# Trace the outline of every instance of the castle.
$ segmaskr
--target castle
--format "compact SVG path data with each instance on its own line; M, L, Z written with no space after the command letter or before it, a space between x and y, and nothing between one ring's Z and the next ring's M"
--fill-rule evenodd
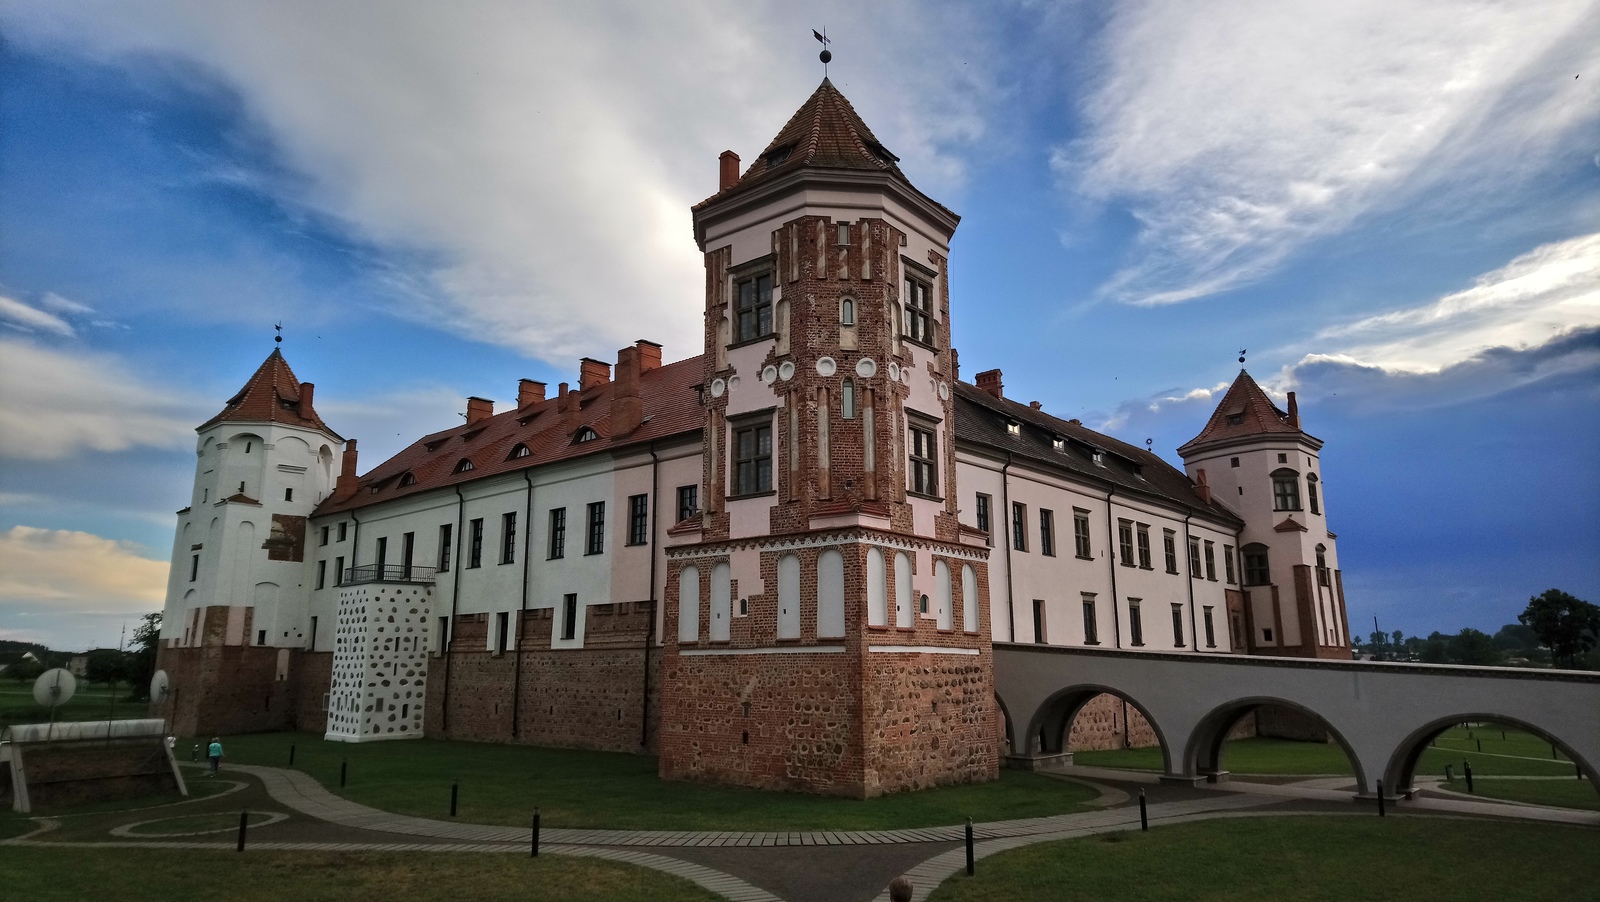
M960 218L913 186L840 92L826 79L750 166L724 152L717 192L692 209L705 270L704 353L666 364L659 345L641 340L608 362L584 358L576 387L522 380L513 411L469 397L463 425L427 436L360 476L355 448L317 415L313 393L276 349L218 415L200 426L193 499L179 514L159 659L175 690L160 712L183 734L296 728L350 741L435 737L655 752L663 777L860 796L993 778L1008 754L993 688L993 641L1128 649L1349 658L1342 582L1320 482L1319 440L1303 431L1292 393L1285 412L1242 370L1198 436L1180 449L1186 473L1141 449L1005 397L999 369L961 382L950 327L949 243Z

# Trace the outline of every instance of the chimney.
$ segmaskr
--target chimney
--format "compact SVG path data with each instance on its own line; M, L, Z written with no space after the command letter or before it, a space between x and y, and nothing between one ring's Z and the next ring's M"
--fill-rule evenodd
M518 389L518 400L517 405L519 409L545 400L546 390L546 384L542 382L525 378L519 380Z
M661 344L641 339L634 344L638 351L639 369L641 374L660 367L661 363Z
M637 345L619 350L616 368L616 380L613 384L610 429L612 436L623 436L631 433L642 424L643 408L640 390L640 350Z
M568 383L563 382L558 384L558 411L564 414L578 410L579 404L579 398L578 394L570 391Z
M1195 491L1198 497L1205 503L1210 504L1212 499L1212 494L1208 483L1205 469L1202 468L1197 470L1197 479L1195 487Z
M1030 408L1036 411L1042 411L1042 403L1036 400L1029 402Z
M298 411L301 417L309 419L313 414L314 383L302 382L299 386L299 398Z
M1288 392L1288 422L1291 427L1297 430L1301 428L1296 395L1294 391Z
M1002 371L998 368L976 374L976 384L979 389L998 399L1003 399Z
M579 391L583 392L593 387L606 384L610 381L610 363L586 357L580 360L580 370Z
M739 182L739 171L740 157L731 150L726 150L720 155L719 176L719 192L731 188Z
M475 396L467 398L467 408L466 421L468 426L476 424L493 416L493 401Z
M334 493L334 497L343 499L354 495L357 488L357 463L358 459L357 444L356 439L348 439L343 449L340 474L337 479Z

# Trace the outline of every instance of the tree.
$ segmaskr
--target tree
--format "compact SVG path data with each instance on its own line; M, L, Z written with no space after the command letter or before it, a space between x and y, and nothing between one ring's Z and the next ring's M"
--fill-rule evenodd
M160 611L144 615L140 624L133 632L132 645L127 658L127 677L131 684L131 697L136 700L147 700L149 696L149 683L155 671L162 619Z
M22 657L7 667L6 674L19 682L33 681L47 669L40 661L33 657Z
M1487 665L1497 663L1501 655L1495 650L1491 637L1487 634L1471 628L1463 628L1457 636L1451 638L1448 643L1450 662L1468 665Z
M1577 598L1559 589L1550 589L1538 596L1533 596L1524 612L1518 616L1519 623L1529 626L1550 651L1557 666L1576 666L1580 658L1595 646L1600 634L1600 607Z
M91 683L96 682L111 685L125 678L126 669L123 651L114 649L96 649L88 652L86 666L86 677Z

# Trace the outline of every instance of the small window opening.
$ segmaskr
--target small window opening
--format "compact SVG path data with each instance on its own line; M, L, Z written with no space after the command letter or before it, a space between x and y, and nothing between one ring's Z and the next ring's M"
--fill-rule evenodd
M855 325L855 303L853 299L849 298L845 298L841 301L840 320L840 325L851 326Z
M293 502L293 488L285 488L285 502Z
M405 472L401 477L398 484L403 487L414 485L417 480L413 473L409 472Z
M846 222L841 222L837 224L837 245L846 246L850 244L850 224Z
M585 426L579 429L575 436L574 443L581 443L593 441L599 438L598 434L593 428Z
M476 469L470 459L464 458L459 461L455 467L454 472L459 473L471 471Z
M507 460L524 458L530 455L530 450L526 444L522 443L518 443L513 448L508 456Z

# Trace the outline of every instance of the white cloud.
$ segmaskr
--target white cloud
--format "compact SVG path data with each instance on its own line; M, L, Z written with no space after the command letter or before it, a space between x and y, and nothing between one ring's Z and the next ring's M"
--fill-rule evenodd
M57 649L115 645L120 624L163 606L169 563L145 557L140 547L83 532L41 529L20 525L0 534L0 636L43 642Z
M44 331L63 336L72 337L75 333L73 327L60 317L5 296L0 296L0 320L4 320L7 324L24 332Z
M807 42L812 10L782 7L754 10L727 0L666 4L533 4L503 0L444 5L422 1L385 3L379 16L369 5L292 1L244 4L151 0L137 3L12 3L7 25L19 37L131 64L153 55L185 58L222 77L304 180L297 201L332 215L363 239L428 261L421 274L403 263L393 283L414 288L405 316L473 338L523 349L553 362L608 351L643 336L687 352L699 348L702 262L690 239L689 205L714 192L717 153L732 145L748 160L775 134L821 75ZM924 189L936 194L958 187L964 175L958 149L982 136L988 87L981 76L952 70L937 48L958 40L977 56L989 25L981 10L930 10L902 2L834 10L829 21L840 35L894 33L907 52L870 64L884 85L852 87L843 38L833 76Z
M137 447L178 448L188 443L205 407L186 394L150 384L132 372L114 356L84 352L70 353L49 349L27 341L0 338L0 458L43 460L64 458L83 450L107 452Z
M40 299L40 304L47 309L60 314L85 315L94 314L94 309L86 305L64 297L56 293L46 291Z
M1087 137L1054 150L1053 164L1065 182L1090 199L1127 204L1143 228L1133 260L1103 288L1111 297L1141 303L1175 303L1224 290L1266 274L1306 242L1342 230L1363 214L1423 196L1482 200L1490 191L1509 191L1600 119L1596 80L1571 77L1600 67L1600 12L1582 0L1495 2L1351 0L1347 2L1248 0L1199 4L1155 0L1117 5L1108 26L1101 69L1085 104Z

